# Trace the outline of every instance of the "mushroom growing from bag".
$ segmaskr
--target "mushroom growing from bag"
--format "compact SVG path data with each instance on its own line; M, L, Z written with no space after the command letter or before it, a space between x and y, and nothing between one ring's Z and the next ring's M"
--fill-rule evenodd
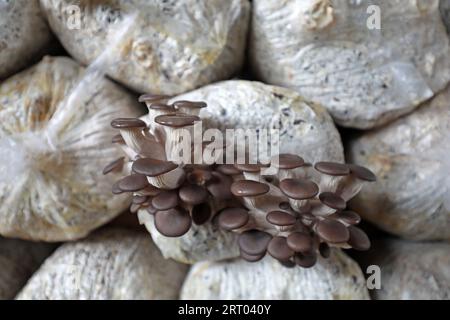
M153 220L157 230L166 237L180 237L187 233L192 225L214 224L226 231L239 233L238 243L242 259L253 262L261 260L267 253L286 266L298 265L307 268L316 264L318 254L327 259L331 247L362 250L369 250L370 242L366 234L356 226L361 221L357 214L346 210L346 201L352 198L366 182L375 181L375 176L367 169L358 166L329 162L321 162L314 165L305 162L301 156L290 154L275 155L269 164L251 163L247 153L245 163L235 157L233 163L225 163L225 155L212 164L181 161L173 156L180 136L178 131L182 128L192 133L192 128L200 122L198 108L207 106L202 102L176 101L169 104L170 98L147 95L140 100L145 102L150 110L166 110L168 114L145 116L140 119L117 119L112 122L112 126L122 131L124 122L137 129L133 129L133 140L120 147L132 149L136 154L126 160L132 171L113 186L114 193L133 192L132 212L139 212L139 219L143 223ZM192 160L200 148L190 144L189 154ZM150 143L160 144L151 148L144 147ZM124 136L123 141L130 140Z

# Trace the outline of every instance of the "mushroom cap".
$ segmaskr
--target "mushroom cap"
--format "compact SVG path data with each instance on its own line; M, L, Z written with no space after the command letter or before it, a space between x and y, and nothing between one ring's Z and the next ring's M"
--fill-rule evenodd
M279 204L279 208L282 210L290 210L291 208L290 204L288 203L290 202L282 202Z
M296 222L296 217L286 212L282 211L272 211L267 214L266 219L269 223L270 223L277 226L290 226L295 224Z
M125 144L125 141L120 133L115 135L114 135L111 141L112 143Z
M106 166L105 167L103 170L103 175L105 175L115 170L116 169L120 168L123 166L125 158L123 157L122 157L113 161Z
M186 184L179 189L179 196L182 201L190 205L197 205L204 202L208 199L208 193L204 187L198 185L192 184Z
M147 196L135 195L134 195L132 200L132 204L135 204L140 205L146 202L149 198Z
M340 210L344 210L346 207L346 203L344 199L343 199L338 195L334 193L330 192L324 192L319 195L319 197L320 201L325 205L333 209Z
M172 96L167 95L153 94L144 94L140 96L138 100L140 102L148 102L146 103L157 102L163 100L167 100L171 98Z
M270 165L259 164L261 163L257 163L255 164L234 164L234 167L238 170L242 172L244 172L255 173L260 172L261 168L267 167Z
M146 123L143 121L137 118L117 118L112 121L111 124L112 127L118 129L137 128L143 128L147 127Z
M191 218L189 214L186 210L182 208L177 207L164 211L160 211L156 212L155 217L155 226L158 231L163 235L167 237L179 237L183 235L188 232L190 228L192 223Z
M153 197L159 194L162 190L150 184L145 188L143 189L138 191L138 194L142 196L149 196Z
M227 175L234 176L232 175L237 175L241 173L241 171L237 169L234 165L228 164L222 164L217 166L216 170L221 173Z
M186 166L186 167L183 168L188 172L187 176L187 180L191 183L194 184L203 185L212 179L213 177L211 170L209 168L205 168L199 167L190 168Z
M334 243L332 244L340 243L344 243L348 241L350 236L349 231L346 226L339 222L335 220L329 219L325 219L327 220L322 220L317 222L315 228L317 235L324 240L329 243Z
M310 268L314 266L315 265L317 261L317 257L315 253L310 254L296 253L295 257L294 255L294 260L296 264L304 268Z
M365 251L369 249L371 245L370 239L368 237L364 231L357 227L353 226L349 226L348 229L349 233L349 237L348 244L354 249L360 251Z
M303 200L312 198L316 196L319 191L319 187L313 182L309 180L303 179L285 179L280 182L279 186L281 190L284 194L290 198L297 200Z
M222 229L229 230L233 230L238 229L244 226L248 223L249 219L249 215L247 210L243 208L227 208L219 212L217 220L218 224Z
M152 205L155 209L160 210L168 210L173 208L177 206L179 203L178 193L176 191L172 190L167 190L169 191L163 191L161 192L152 199Z
M268 245L272 238L272 236L265 232L257 230L250 230L242 233L239 237L238 242L240 249L249 255L253 256L257 256L265 253Z
M241 250L240 249L240 254L241 258L249 262L257 262L261 260L265 255L265 253L258 255L252 255L248 254L245 252Z
M190 115L179 113L175 114L163 115L158 116L155 118L155 122L161 125L176 128L180 128L193 125L196 121L200 121L200 118L198 116Z
M192 208L192 212L191 214L193 222L197 225L202 225L208 221L210 219L212 212L211 208L209 204L205 202L206 203L201 203L197 205L196 205Z
M205 102L199 101L192 101L180 100L173 103L173 105L177 108L186 108L199 109L207 107L207 105Z
M292 232L287 238L287 244L290 248L296 252L300 252L307 253L312 251L313 247L313 241L312 237L308 234L301 232Z
M350 174L350 168L345 164L338 163L332 162L319 162L315 164L314 168L321 173L333 176L345 176L349 174Z
M134 161L132 167L132 171L146 176L155 177L164 174L173 170L179 166L174 163L167 161L163 161L155 159L149 158L141 158Z
M149 109L153 110L157 110L170 112L174 112L176 111L172 106L162 103L152 103L149 108Z
M368 169L359 165L351 164L352 165L348 165L350 169L350 172L359 179L365 181L371 182L375 182L376 181L376 177L374 173Z
M267 252L273 257L278 260L285 261L290 259L295 253L287 244L287 241L285 237L277 237L279 236L271 238L273 239L268 244Z
M343 221L348 224L353 225L359 224L361 221L361 217L356 213L352 211L344 211L337 213L334 215L333 216L334 219L338 219Z
M125 192L121 189L120 189L119 185L120 181L115 182L112 186L112 193L116 195L118 195L123 193Z
M225 175L218 172L212 172L212 179L207 182L207 189L215 199L220 200L228 200L232 198L231 186L233 182L231 177Z
M270 188L267 184L255 181L249 180L241 180L239 181L233 182L231 186L231 193L236 196L239 197L250 197L263 195L269 192Z
M301 157L297 155L291 154L280 154L278 157L278 163L274 162L274 165L280 169L284 169L286 170L293 169L304 166L305 164L304 159Z
M117 186L123 191L128 192L133 192L141 190L145 188L149 185L149 183L145 175L137 174L132 174L123 178L119 181Z

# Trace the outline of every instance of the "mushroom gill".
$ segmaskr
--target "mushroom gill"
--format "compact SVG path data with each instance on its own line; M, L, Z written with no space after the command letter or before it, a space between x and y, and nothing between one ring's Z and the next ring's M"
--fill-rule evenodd
M328 162L306 163L300 155L284 154L272 158L270 165L233 163L194 164L178 160L175 154L184 129L192 133L194 125L200 121L199 112L207 103L196 101L176 101L169 105L169 96L144 95L139 100L147 104L149 115L145 120L123 118L113 121L112 126L120 130L120 135L114 136L113 141L124 150L125 155L105 168L104 173L108 174L121 165L131 169L128 175L113 185L112 189L114 194L129 192L133 194L131 212L140 211L139 218L146 221L152 216L157 230L166 237L180 237L187 233L193 224L214 224L225 231L239 233L238 242L242 258L250 262L260 261L267 253L286 267L296 265L305 268L314 267L319 255L326 259L329 255L331 246L345 249L368 250L371 242L364 231L355 226L362 220L357 213L346 210L347 202L359 192L365 183L376 181L372 171L359 166ZM192 161L196 149L191 140L189 154ZM271 165L276 170L268 175L266 169Z

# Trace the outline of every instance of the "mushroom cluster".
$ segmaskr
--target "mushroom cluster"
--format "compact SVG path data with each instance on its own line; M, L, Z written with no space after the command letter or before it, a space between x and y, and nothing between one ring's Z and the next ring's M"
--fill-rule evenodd
M376 181L375 175L365 167L330 162L306 163L301 156L290 154L279 154L268 164L245 162L225 163L219 154L214 164L199 164L185 163L175 160L176 145L181 139L180 129L193 131L194 125L200 122L199 112L207 103L192 101L177 101L169 103L171 97L162 95L143 95L140 99L149 108L149 114L141 119L129 118L116 119L110 124L121 131L112 141L122 146L128 160L123 157L106 166L103 174L127 167L130 174L113 184L113 194L128 192L134 193L130 212L145 209L145 214L153 216L156 229L166 237L179 237L188 232L193 222L197 225L212 223L227 231L239 233L238 243L242 259L252 262L260 261L267 253L284 265L291 267L297 265L308 269L316 263L318 254L327 259L330 253L330 247L361 250L369 249L370 241L365 233L356 226L361 220L358 214L346 210L347 202L355 196L366 182ZM191 150L191 157L195 156L195 145Z

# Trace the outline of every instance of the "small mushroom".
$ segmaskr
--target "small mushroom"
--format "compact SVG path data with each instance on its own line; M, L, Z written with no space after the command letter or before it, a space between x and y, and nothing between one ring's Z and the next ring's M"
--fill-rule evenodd
M296 252L301 253L311 253L313 250L313 241L312 237L308 234L303 232L295 232L290 234L287 238L287 244L290 248Z
M319 187L321 192L336 192L340 185L340 183L344 178L350 174L350 170L348 166L344 164L337 163L331 162L319 162L314 165L315 170L321 173Z
M348 241L350 236L349 231L346 226L339 222L334 220L329 219L325 219L316 223L314 227L315 231L319 237L329 243L335 244L338 243L344 243Z
M112 127L120 130L120 133L128 147L138 154L142 156L150 157L161 160L165 159L165 153L163 148L156 140L146 137L143 132L147 127L146 123L140 119L134 118L119 118L112 121L111 124Z
M250 230L243 233L239 236L238 242L240 250L252 256L258 256L265 253L267 249L268 245L272 238L272 236L265 232L257 230Z
M139 174L133 174L123 178L119 181L118 182L117 187L124 192L135 192L143 189L147 187L149 184L145 175Z
M148 182L152 185L158 188L163 189L169 190L174 189L178 187L183 183L185 178L185 171L172 162L148 158L142 158L135 161L132 166L132 170L137 173L147 176Z
M162 103L166 104L171 98L172 97L167 95L153 94L143 94L145 95L141 95L138 99L139 102L143 102L144 103L149 107L151 104L156 103Z
M227 230L235 230L243 227L247 224L249 220L249 216L248 211L242 208L237 208L227 208L219 212L217 219L218 224L222 229Z
M349 226L348 229L349 233L349 237L348 244L354 249L360 251L365 251L369 249L371 245L370 239L368 237L365 232L360 229L360 228L353 226Z
M163 126L165 133L165 148L167 160L171 161L180 162L180 143L184 138L189 137L190 140L193 136L193 129L195 122L200 121L200 118L196 116L178 113L176 114L162 115L155 117L155 123ZM190 151L188 155L183 154L183 158L189 156L187 163L191 163L191 155ZM189 141L189 147L191 147L191 142L193 141Z
M124 163L124 157L121 157L117 159L110 163L104 168L102 173L105 175L112 172L119 172L122 170Z
M186 210L182 208L177 207L168 210L156 212L155 217L155 226L158 231L162 234L167 237L179 237L183 235L188 232L191 226L192 222L191 218L189 214Z
M296 217L291 214L284 211L272 211L267 214L266 218L268 222L276 226L282 227L291 226L292 226L297 222Z
M268 165L264 165L259 163L257 164L236 164L234 165L236 169L242 172L246 180L251 180L261 182L265 181L264 180L261 174L261 169L265 167L268 167Z
M165 190L167 191L163 191L153 198L151 202L152 206L157 210L162 211L172 209L179 205L179 198L177 192L173 190Z
M279 180L280 181L291 178L305 178L306 176L305 168L303 168L305 165L304 159L298 155L288 154L281 154L278 156L272 158L271 163L278 171L277 175Z
M324 192L319 195L319 201L314 202L311 207L311 212L314 216L325 217L330 215L338 211L346 209L346 202L338 195L334 193L330 192Z
M267 252L273 257L278 260L282 261L286 261L290 259L295 253L288 245L285 237L277 237L279 236L271 238L273 239L268 244Z
M207 106L208 105L204 102L198 101L193 101L179 100L181 101L177 101L172 104L175 109L179 112L191 115L198 116L202 108L206 108Z
M243 199L244 203L245 203L250 207L256 208L257 206L258 197L268 193L270 189L269 185L259 182L251 180L242 180L234 182L231 186L231 193L235 196Z
M348 166L350 170L350 175L345 178L343 182L338 188L336 192L346 201L350 200L360 192L364 184L368 182L376 182L376 177L373 172L371 172L368 168L352 164Z
M303 179L285 179L280 182L280 189L285 195L289 197L289 202L293 209L299 212L306 212L310 210L309 199L314 198L318 194L319 190L318 186L313 182L309 180Z

